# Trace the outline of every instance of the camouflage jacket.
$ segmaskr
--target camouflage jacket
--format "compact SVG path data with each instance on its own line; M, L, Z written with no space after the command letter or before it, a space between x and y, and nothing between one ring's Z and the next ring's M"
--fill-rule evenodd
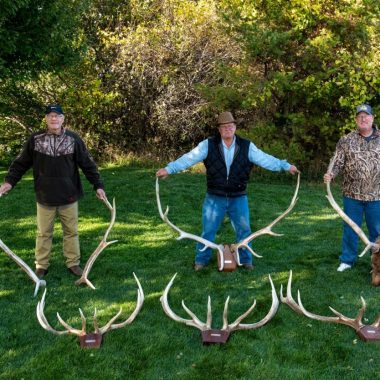
M344 196L358 200L365 201L369 201L380 200L380 131L374 127L374 131L369 142L356 131L350 133L340 139L337 145L335 155L335 161L331 171L334 178L341 172L343 178L342 188Z

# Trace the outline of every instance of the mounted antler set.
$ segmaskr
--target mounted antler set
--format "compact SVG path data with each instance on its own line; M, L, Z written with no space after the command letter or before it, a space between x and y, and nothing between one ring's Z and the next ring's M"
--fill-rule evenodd
M103 199L103 201L107 207L111 212L111 220L108 228L105 234L100 243L93 253L90 256L84 268L83 273L80 279L75 282L76 286L84 283L93 289L95 289L94 285L88 280L88 276L95 261L104 248L118 241L116 240L108 242L107 241L108 236L115 222L116 212L115 199L113 199L113 205L110 204L107 198ZM36 296L40 287L42 286L46 286L46 282L38 278L34 272L24 261L5 245L0 238L0 247L11 259L15 261L28 276L34 281L36 285L35 289L34 296Z
M160 200L159 191L159 178L156 179L156 196L158 209L161 219L180 235L176 240L181 240L185 238L196 241L204 245L203 250L210 248L218 251L218 267L219 271L232 271L236 269L236 262L240 267L239 249L244 248L248 250L253 255L259 258L263 257L253 251L249 244L253 239L266 234L273 236L282 236L282 234L278 234L272 231L272 228L281 220L290 213L290 212L294 207L297 201L297 197L300 184L300 172L298 174L296 189L288 209L284 212L267 226L253 233L240 242L227 245L220 245L212 242L199 236L185 232L171 222L168 218L169 207L167 207L165 213L163 212Z
M380 315L372 325L363 325L362 319L365 312L366 306L365 300L361 296L362 307L355 318L349 318L330 307L328 308L337 316L333 317L326 317L311 313L305 309L301 301L300 291L298 289L298 303L293 299L291 287L292 277L292 272L291 270L288 281L286 297L283 296L283 290L281 285L281 301L289 306L292 310L309 318L321 321L347 325L348 326L354 328L358 336L363 340L367 342L370 341L380 341Z
M372 254L371 260L372 264L372 284L376 286L380 286L380 237L378 237L375 243L369 241L369 240L361 228L342 210L333 197L330 186L329 182L326 183L327 189L327 198L332 207L335 209L338 214L357 234L366 246L362 253L358 256L361 257L370 249ZM335 154L329 165L327 172L331 173L336 158L336 154Z
M258 322L250 324L245 324L241 323L252 311L256 305L256 299L250 308L232 323L228 324L228 312L229 296L226 300L223 315L223 326L221 330L214 330L211 326L212 322L211 305L211 299L209 295L208 299L207 314L207 319L206 323L202 322L185 304L182 300L182 306L192 319L186 319L179 316L170 308L168 301L168 294L176 276L175 274L165 289L163 294L160 300L164 311L169 317L177 322L183 323L201 330L202 334L202 340L204 344L219 343L226 343L230 335L233 331L240 330L256 329L262 327L272 319L278 310L279 302L271 277L269 276L272 289L272 304L270 310L264 318Z
M51 327L44 314L45 299L46 293L46 288L45 290L42 299L38 302L36 310L38 321L44 329L56 335L71 334L77 335L79 337L81 348L99 348L101 344L103 335L109 331L121 328L132 323L142 307L144 300L144 295L143 290L137 277L133 272L133 275L138 285L137 294L137 303L135 309L128 319L120 323L114 324L115 320L122 314L122 307L119 311L107 324L100 328L98 326L96 308L93 317L94 333L86 333L86 319L81 309L79 311L81 316L82 324L81 330L72 327L62 319L58 312L57 317L60 323L66 330L59 331Z

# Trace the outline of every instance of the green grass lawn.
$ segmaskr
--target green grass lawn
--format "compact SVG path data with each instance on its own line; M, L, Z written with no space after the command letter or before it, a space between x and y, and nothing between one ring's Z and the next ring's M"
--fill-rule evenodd
M92 331L93 310L97 307L100 326L104 324L123 306L122 317L126 319L135 307L137 287L132 272L140 279L145 295L144 306L132 325L105 334L100 350L82 350L75 335L56 336L42 329L36 318L36 305L43 292L33 299L34 285L20 268L0 251L0 379L296 379L380 379L379 343L365 344L356 335L354 330L346 326L318 322L296 314L286 305L282 305L270 323L258 330L236 331L225 345L202 346L199 330L174 322L164 314L159 299L165 287L174 273L178 273L169 296L170 306L180 317L189 318L181 306L181 299L201 320L206 320L207 296L212 298L213 328L221 328L224 300L230 295L229 320L233 321L257 299L257 307L245 322L256 322L266 314L271 303L270 273L278 292L281 284L286 285L289 271L293 269L293 296L300 289L304 306L315 313L331 316L329 305L350 317L355 317L360 307L360 295L366 299L367 307L364 323L372 323L380 313L380 289L370 286L370 259L367 253L350 272L337 273L342 223L326 200L324 184L309 184L301 181L299 200L292 213L274 228L275 232L284 233L283 237L261 236L254 242L253 247L264 258L255 260L255 268L251 273L240 269L232 273L219 273L216 268L216 255L206 270L197 273L192 270L195 243L187 240L177 241L175 233L159 219L155 198L155 169L125 166L104 168L102 172L109 199L116 198L117 216L110 238L120 240L104 251L95 263L89 277L97 289L74 286L75 278L66 270L62 254L61 229L57 220L51 264L48 275L45 314L53 327L61 329L56 317L56 311L69 323L79 329L81 325L78 307L82 308L88 320L88 331ZM31 176L26 176L10 194L0 199L0 239L34 269L35 203ZM201 234L201 210L205 189L204 174L182 173L161 182L161 198L163 206L170 205L169 219L186 231ZM257 230L266 225L287 208L293 193L296 178L282 173L266 177L252 176L249 191L252 229ZM80 234L83 265L102 237L109 223L109 212L85 183L86 196L80 203ZM235 240L232 228L226 219L216 241L225 244ZM339 188L334 187L336 198L340 204Z

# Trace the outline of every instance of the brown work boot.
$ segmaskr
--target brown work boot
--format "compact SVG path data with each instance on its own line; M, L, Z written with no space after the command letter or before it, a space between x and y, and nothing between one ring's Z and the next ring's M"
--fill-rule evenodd
M42 279L48 272L48 270L46 269L40 268L36 268L35 273L39 279Z
M69 267L68 270L75 275L79 277L81 277L83 273L83 272L82 268L78 265L74 265L76 266Z
M203 269L204 267L205 269L205 265L201 264L196 264L195 262L194 266L194 270L197 271L199 271Z

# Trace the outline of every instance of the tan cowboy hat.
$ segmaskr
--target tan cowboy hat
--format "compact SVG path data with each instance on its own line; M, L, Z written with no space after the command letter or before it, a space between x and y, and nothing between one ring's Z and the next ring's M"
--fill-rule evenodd
M222 113L218 115L218 119L217 121L218 125L221 125L231 123L236 123L236 121L233 116L232 113L227 111L228 112L222 112Z

